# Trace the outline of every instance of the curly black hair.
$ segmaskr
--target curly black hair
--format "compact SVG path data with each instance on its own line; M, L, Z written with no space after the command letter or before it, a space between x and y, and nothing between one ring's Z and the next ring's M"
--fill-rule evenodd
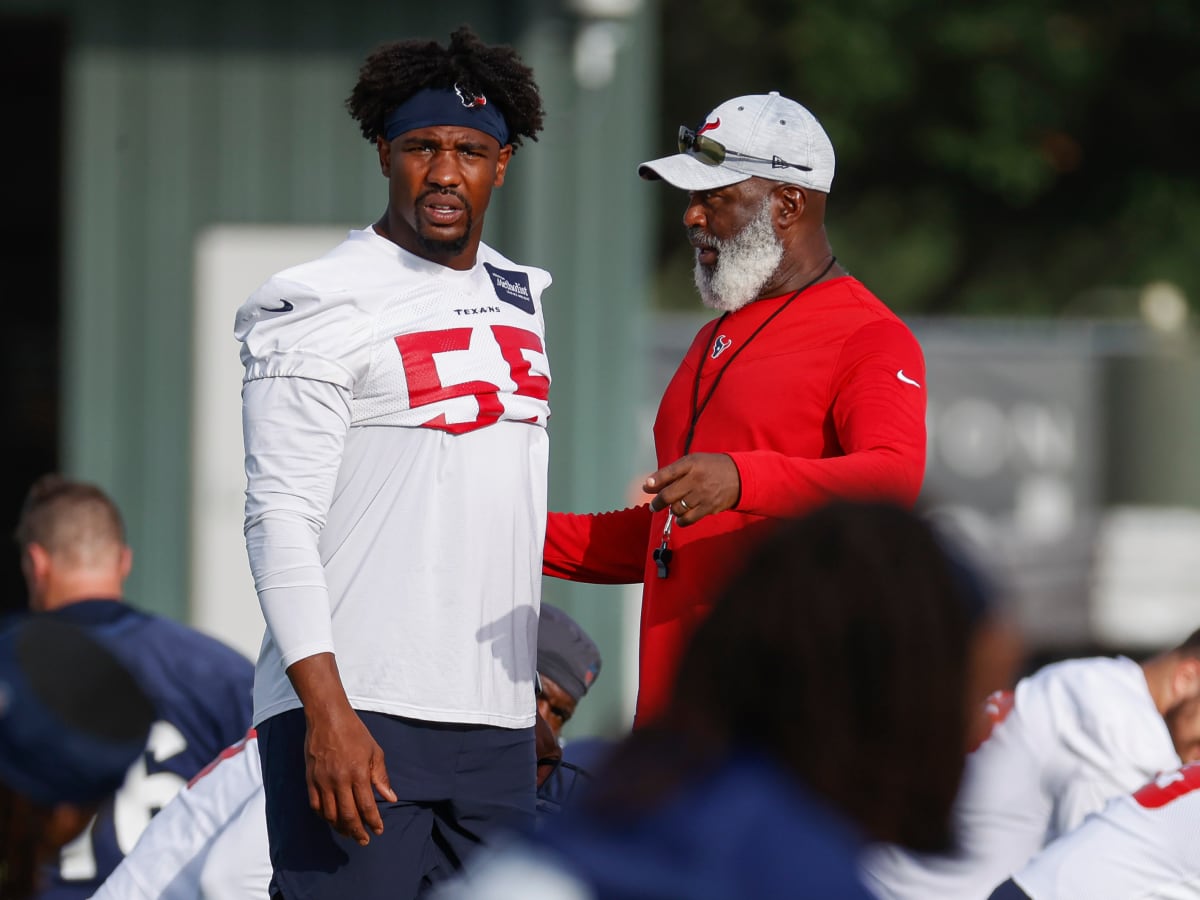
M660 719L640 728L608 754L587 794L586 808L605 817L631 816L665 801L680 785L704 776L730 754L750 750L766 754L859 825L870 837L921 851L944 851L952 845L951 811L964 766L968 648L989 594L980 577L965 577L965 564L923 516L885 503L838 500L780 526L756 546L718 596L709 616L698 626L679 665L671 699Z
M514 49L506 45L485 45L469 27L463 24L451 34L448 47L433 41L407 40L387 43L379 46L366 58L360 70L358 80L345 104L351 116L358 122L364 137L372 142L384 134L386 117L415 93L426 88L452 88L457 84L466 91L483 95L503 113L510 135L509 142L516 150L523 136L535 141L543 125L544 111L540 94L531 69L523 63Z

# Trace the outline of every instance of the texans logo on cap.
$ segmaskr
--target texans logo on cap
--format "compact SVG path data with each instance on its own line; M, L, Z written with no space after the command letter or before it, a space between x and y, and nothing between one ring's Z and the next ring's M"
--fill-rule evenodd
M702 134L708 131L718 129L721 123L719 116L714 122L707 122L695 131L698 134Z

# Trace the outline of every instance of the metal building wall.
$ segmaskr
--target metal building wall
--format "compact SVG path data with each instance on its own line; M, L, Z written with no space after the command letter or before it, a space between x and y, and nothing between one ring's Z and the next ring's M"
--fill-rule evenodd
M654 12L648 3L616 33L617 60L610 81L584 84L575 76L576 44L589 23L557 3L428 5L357 2L190 0L161 4L140 0L36 4L34 13L62 15L68 26L64 147L63 469L108 487L125 510L136 560L128 594L145 607L188 621L189 480L193 256L198 234L217 223L367 223L378 217L386 196L373 154L342 107L362 57L380 40L414 36L443 40L456 25L467 21L489 42L513 43L535 69L547 106L547 127L539 142L522 148L489 214L487 239L513 257L551 269L556 279L546 306L552 366L552 509L619 508L635 468L642 366L641 322L648 295L650 194L637 191L636 162L649 156ZM629 686L620 679L621 604L591 601L586 587L556 586L551 600L570 609L603 644L613 674L601 681L581 720L611 721ZM27 3L0 0L0 12L31 12Z

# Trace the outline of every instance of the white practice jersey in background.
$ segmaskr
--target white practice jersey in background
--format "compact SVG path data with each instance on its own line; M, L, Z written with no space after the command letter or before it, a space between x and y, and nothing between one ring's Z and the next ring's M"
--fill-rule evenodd
M199 773L152 819L135 846L93 896L92 900L267 900L271 871L265 819L265 805L257 737L253 731L242 741L226 749L214 762Z
M236 326L244 363L243 410L247 478L246 531L248 553L267 627L256 673L254 723L300 704L284 672L287 665L316 653L334 651L343 684L354 708L427 720L528 728L534 723L533 686L547 492L549 363L545 352L541 293L551 283L548 272L515 264L481 243L476 266L463 272L421 259L369 230L355 231L327 256L276 274L239 309Z
M1006 715L996 724L990 736L969 756L953 816L960 849L954 855L922 855L879 844L869 850L864 864L867 886L884 900L983 900L1045 845L1072 828L1114 796L1133 791L1160 772L1181 766L1165 723L1154 704L1140 666L1128 658L1093 657L1050 664L1018 682Z
M1111 799L1102 810L1087 817L1080 826L1051 843L1012 878L1034 900L1200 900L1200 762L1161 774L1136 792Z

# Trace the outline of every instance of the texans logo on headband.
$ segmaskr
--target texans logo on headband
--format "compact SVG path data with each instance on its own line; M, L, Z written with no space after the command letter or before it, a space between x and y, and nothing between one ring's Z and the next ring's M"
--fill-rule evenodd
M455 84L453 90L449 88L426 88L418 91L393 110L384 121L384 137L389 141L408 131L437 126L465 127L479 130L495 138L501 146L509 143L508 126L500 109L490 104L484 96Z
M477 106L484 106L488 103L485 96L481 94L475 94L462 88L456 83L454 89L465 108L473 108Z

